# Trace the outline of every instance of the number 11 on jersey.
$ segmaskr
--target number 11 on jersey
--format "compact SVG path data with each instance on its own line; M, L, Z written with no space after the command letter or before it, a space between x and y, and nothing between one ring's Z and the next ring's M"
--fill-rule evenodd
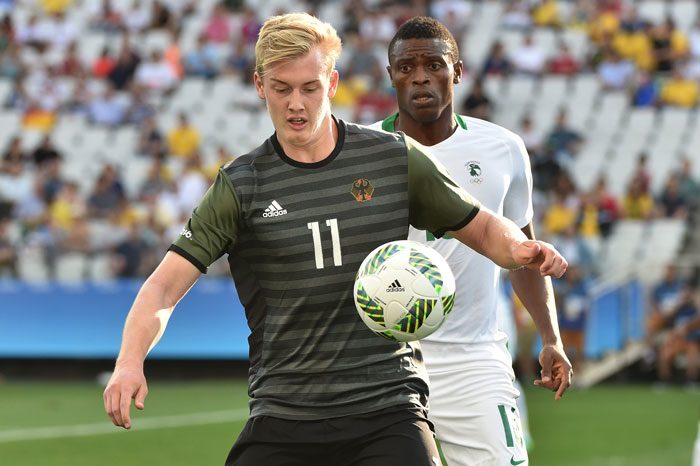
M319 222L309 222L306 227L311 230L314 245L315 263L317 269L324 269L324 261ZM340 243L338 223L336 218L335 218L325 220L325 224L330 227L333 251L333 262L334 266L342 266L342 257Z

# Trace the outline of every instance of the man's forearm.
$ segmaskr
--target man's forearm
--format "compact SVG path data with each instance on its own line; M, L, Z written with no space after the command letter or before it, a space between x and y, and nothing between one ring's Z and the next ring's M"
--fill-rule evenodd
M502 217L497 216L487 211L480 211L472 221L460 230L451 233L451 235L479 253L488 258L501 267L508 269L514 269L520 267L515 260L513 253L518 245L527 239L523 232L512 222Z
M156 283L147 281L140 290L127 317L123 333L121 349L117 360L116 365L142 365L148 353L161 337L165 329L168 320L175 306L167 302L164 287Z
M556 308L551 280L550 278L541 276L537 271L524 268L510 271L510 277L513 288L515 292L529 313L532 317L545 345L550 344L556 345L560 343L560 338Z

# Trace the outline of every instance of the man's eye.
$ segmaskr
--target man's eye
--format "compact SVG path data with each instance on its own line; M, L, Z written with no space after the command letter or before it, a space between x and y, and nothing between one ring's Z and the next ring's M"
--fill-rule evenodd
M439 70L441 68L441 64L436 62L430 65L430 69L434 71Z
M303 88L304 92L311 93L316 91L317 89L317 87L310 87L308 88Z
M403 65L399 66L399 71L404 72L404 73L410 71L410 66L406 65Z

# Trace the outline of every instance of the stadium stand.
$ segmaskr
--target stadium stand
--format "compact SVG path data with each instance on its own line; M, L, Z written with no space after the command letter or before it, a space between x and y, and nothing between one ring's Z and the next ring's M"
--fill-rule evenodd
M353 104L374 87L391 97L391 87L385 72L342 78L361 34L380 63L385 64L387 40L404 19L416 14L444 15L453 10L467 76L454 90L458 109L470 94L475 79L482 79L493 121L518 133L523 117L528 117L543 140L542 147L530 154L535 177L538 232L556 197L571 210L571 227L591 246L596 262L593 290L606 290L591 298L606 296L613 282L620 290L639 279L645 287L659 279L663 265L677 260L688 268L699 264L700 236L691 232L698 221L700 200L700 119L697 114L697 87L700 82L700 10L693 0L656 0L558 1L554 10L542 11L538 0L524 2L437 0L428 12L424 2L250 0L142 1L138 10L127 0L77 0L62 2L66 9L51 13L43 0L14 0L0 27L0 196L0 239L16 248L18 277L26 282L95 280L108 281L119 275L120 246L133 226L148 246L163 252L189 213L185 200L196 179L184 176L186 169L211 178L221 151L235 155L251 150L274 130L251 84L253 45L262 19L278 11L313 11L341 31L346 49L338 64L342 81L335 109L337 116L352 119L357 114ZM655 205L643 219L623 219L625 195L636 176L638 156L647 153L648 186L641 190ZM178 115L183 112L200 135L197 149L180 158L166 151L168 134L177 126ZM660 198L670 176L679 176L685 159L689 163L681 194L685 218L664 218ZM98 219L91 209L96 183L105 166L115 167L113 212ZM601 80L598 67L613 51L633 74L619 89L608 89ZM47 133L60 156L58 176L52 176L49 167L32 162L32 155ZM661 98L675 69L692 84L678 91L687 106L666 105ZM566 111L567 130L581 139L553 149L549 138L561 109ZM566 48L577 67L568 74L550 74L550 62ZM646 75L653 91L649 106L635 106L631 98ZM65 207L57 203L57 193L69 181L77 184L80 197ZM498 66L482 72L496 40L504 47ZM87 245L83 251L70 246L80 225L86 225ZM141 278L155 267L156 253L137 268ZM20 138L20 161L14 160L9 149L13 137ZM602 198L595 188L602 176L613 199ZM609 349L619 350L628 336L618 333ZM97 110L117 120L101 124L94 122ZM116 89L114 101L98 101L111 86ZM206 71L193 66L194 60L209 60ZM591 319L602 329L606 313ZM596 358L606 349L592 344ZM151 62L154 51L164 56ZM225 265L213 269L225 274ZM146 124L154 116L155 128Z

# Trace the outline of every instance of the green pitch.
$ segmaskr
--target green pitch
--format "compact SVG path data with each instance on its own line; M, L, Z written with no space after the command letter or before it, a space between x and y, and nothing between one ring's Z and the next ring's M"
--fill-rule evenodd
M232 443L244 424L247 407L244 380L226 382L152 383L145 411L134 414L134 430L127 432L111 427L102 410L102 387L88 383L7 383L0 385L0 464L16 466L121 466L125 464L157 466L196 466L222 465ZM535 443L530 464L538 466L628 466L689 465L700 412L700 393L676 389L659 392L644 386L609 386L567 393L563 401L554 402L551 393L534 389L527 390L531 427Z

